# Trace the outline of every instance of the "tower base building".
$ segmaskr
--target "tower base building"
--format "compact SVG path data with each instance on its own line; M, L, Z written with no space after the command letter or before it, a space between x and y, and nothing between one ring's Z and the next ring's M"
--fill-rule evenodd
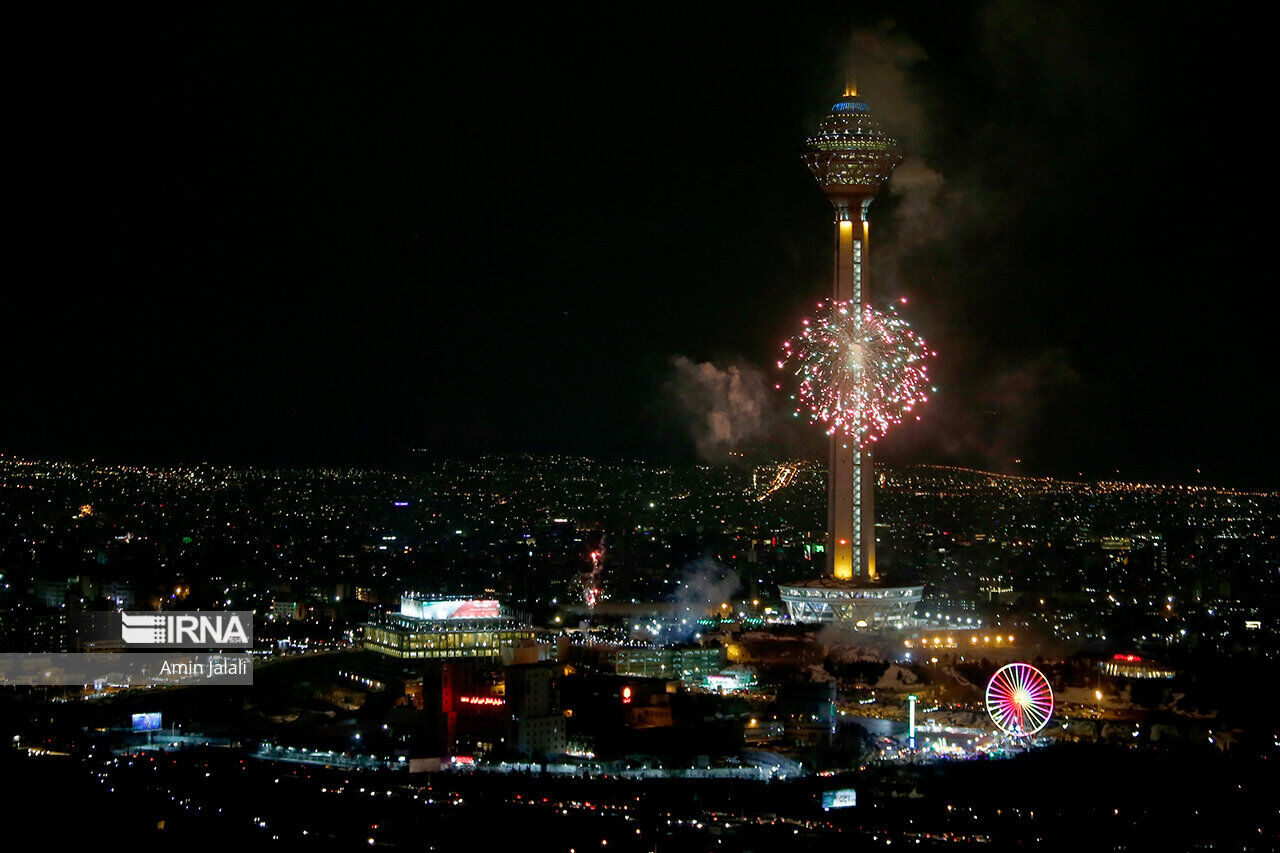
M823 577L779 585L780 596L792 621L798 623L832 623L851 629L903 628L911 626L913 612L922 599L923 586L891 587L850 580L841 580Z

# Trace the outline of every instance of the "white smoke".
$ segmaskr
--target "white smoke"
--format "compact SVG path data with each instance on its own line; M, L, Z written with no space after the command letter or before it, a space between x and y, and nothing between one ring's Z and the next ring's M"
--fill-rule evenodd
M927 54L918 43L898 31L892 21L884 21L878 27L853 30L851 41L851 65L846 70L846 79L856 84L859 94L867 97L877 117L891 134L908 143L919 142L926 125L920 99L913 90L910 75L913 67L927 58Z
M948 221L943 212L943 205L946 200L947 186L942 174L931 168L920 157L908 156L896 170L888 186L890 193L897 198L895 246L901 252L939 238L945 231Z
M684 568L675 595L675 628L681 637L691 635L696 629L697 620L707 616L709 612L722 610L721 605L730 603L730 597L742 587L740 574L708 557L704 557L687 564Z
M922 104L924 96L912 83L912 72L915 66L927 59L927 54L918 43L898 31L890 20L874 28L854 30L851 39L851 60L846 76L856 81L860 95L864 95L887 132L898 140L904 153L927 150L927 124ZM956 207L966 197L940 171L917 155L908 155L895 172L887 187L888 192L896 201L894 216L896 222L890 245L877 247L873 257L890 283L896 283L898 264L904 253L945 236L950 223L956 220Z
M700 457L712 461L721 461L746 442L764 437L769 430L770 414L769 390L763 372L751 366L734 364L724 367L708 362L697 363L683 355L672 358L673 371L669 388L683 413L688 417L693 440Z

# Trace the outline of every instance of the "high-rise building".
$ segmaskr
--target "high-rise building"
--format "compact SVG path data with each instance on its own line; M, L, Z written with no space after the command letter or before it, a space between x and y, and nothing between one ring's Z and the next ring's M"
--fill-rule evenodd
M562 755L567 747L565 717L560 705L560 694L556 678L562 667L557 664L543 663L511 666L505 670L505 694L510 716L509 746L521 755L541 760Z
M828 480L827 577L780 585L781 597L794 621L813 622L835 621L857 628L904 624L920 600L923 587L886 587L878 584L875 554L874 474L871 450L860 450L857 441L837 431L830 438ZM866 304L869 296L868 256L869 244L868 207L901 160L895 140L884 133L866 101L851 87L836 101L814 135L808 138L803 159L834 208L835 257L832 295L835 300Z

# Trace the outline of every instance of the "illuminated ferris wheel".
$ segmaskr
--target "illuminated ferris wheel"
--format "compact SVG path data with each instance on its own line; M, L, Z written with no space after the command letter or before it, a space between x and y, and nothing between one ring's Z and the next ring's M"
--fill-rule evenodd
M1018 737L1029 737L1044 728L1053 712L1053 697L1051 688L1045 676L1033 666L1023 663L1011 663L998 670L989 681L986 692L986 705L988 712L996 726L1007 734Z

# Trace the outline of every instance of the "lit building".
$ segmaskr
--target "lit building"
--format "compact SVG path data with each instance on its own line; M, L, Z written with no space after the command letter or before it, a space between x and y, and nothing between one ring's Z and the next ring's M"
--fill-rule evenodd
M273 619L284 621L294 621L302 619L305 613L305 609L300 602L277 599L273 601L271 614Z
M835 578L819 578L779 585L780 595L794 622L837 622L844 626L856 628L895 628L906 627L922 597L923 587L888 587Z
M0 611L0 652L66 652L73 646L67 613L61 612Z
M943 627L930 627L921 620L916 620L912 630L900 632L900 653L911 659L923 661L935 657L941 660L952 661L986 659L994 661L1020 660L1033 657L1044 651L1038 639L1025 629L1015 632L1005 627L987 627L958 625Z
M706 676L719 672L725 666L726 656L723 648L715 646L704 648L700 647L680 648L639 648L615 647L606 652L606 658L618 675L625 675L671 679L679 678L689 684L701 685Z
M750 667L739 664L727 668L717 673L706 675L703 680L703 685L705 689L720 693L735 693L749 691L756 687L758 679L755 671Z
M1099 666L1103 673L1109 676L1133 679L1172 679L1177 675L1175 671L1156 662L1133 654L1115 654L1111 660L1101 662Z
M511 654L515 648L533 641L534 631L528 619L494 600L425 598L418 596L403 596L399 613L389 614L363 626L365 648L388 656L405 659L502 658L504 651Z
M529 664L508 667L505 672L505 693L510 715L510 747L521 755L538 759L561 756L567 748L565 717L560 705L559 687L555 680L561 667L548 664Z
M871 451L859 449L857 442L837 432L830 437L828 478L827 577L779 585L780 596L794 622L836 622L852 628L898 627L906 624L921 598L924 587L885 587L878 584L875 555L874 476ZM869 294L867 267L869 240L867 211L876 194L901 161L895 140L885 134L864 100L851 88L836 102L807 143L803 159L834 208L835 265L833 299L866 305Z

